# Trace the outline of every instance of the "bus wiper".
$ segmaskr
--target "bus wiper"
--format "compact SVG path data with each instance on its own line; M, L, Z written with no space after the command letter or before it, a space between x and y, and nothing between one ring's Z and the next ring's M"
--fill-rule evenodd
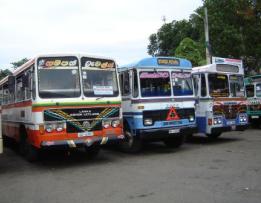
M102 96L97 98L96 97L96 101L106 97Z

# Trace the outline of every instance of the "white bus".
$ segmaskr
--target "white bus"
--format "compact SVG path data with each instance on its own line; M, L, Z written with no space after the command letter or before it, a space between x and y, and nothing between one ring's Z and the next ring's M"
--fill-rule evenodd
M32 59L14 71L13 75L7 77L0 81L0 88L2 99L2 131L4 136L11 138L19 143L21 153L25 155L28 160L33 160L37 159L39 149L46 148L71 148L84 147L89 155L96 155L103 144L123 140L121 106L121 97L119 93L118 81L116 71L116 64L113 59L82 54L52 54L48 55L40 55Z
M120 144L124 150L131 152L136 152L140 150L144 141L163 141L169 147L177 147L182 146L185 136L197 132L195 118L195 99L193 91L193 87L191 73L192 66L190 61L184 59L172 57L152 57L142 59L134 63L119 68L120 83L122 92L124 128L126 139Z
M222 132L234 130L244 130L248 125L247 111L244 82L244 72L241 60L213 57L213 64L193 68L192 71L195 89L195 93L197 97L196 102L196 119L198 128L200 133L203 133L212 138L216 138L220 136Z

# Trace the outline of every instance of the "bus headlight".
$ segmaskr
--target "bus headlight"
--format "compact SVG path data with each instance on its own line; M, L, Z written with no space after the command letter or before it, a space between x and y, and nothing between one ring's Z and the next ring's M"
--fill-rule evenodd
M111 121L109 120L104 120L103 123L103 127L105 128L109 128L111 125Z
M51 133L52 132L54 128L52 127L54 127L53 124L45 124L45 128L46 132Z
M154 124L153 123L152 119L144 119L144 125L147 126Z
M63 131L64 129L64 124L62 123L58 123L56 127L56 131L59 132Z
M221 117L217 117L213 119L214 121L214 125L217 125L222 124L222 118Z
M189 118L189 122L194 122L195 119L193 115L190 115Z
M240 116L239 119L240 122L247 122L247 117L243 115L244 116Z
M111 122L111 126L115 128L119 126L120 124L120 120L114 120Z
M49 133L53 132L54 131L60 132L64 130L66 128L65 124L66 126L66 123L60 122L58 123L46 123L44 127L45 127L45 131Z

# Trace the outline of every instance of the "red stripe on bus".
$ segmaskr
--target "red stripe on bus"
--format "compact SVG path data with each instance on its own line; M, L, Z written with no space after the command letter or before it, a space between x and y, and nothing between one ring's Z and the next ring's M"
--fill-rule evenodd
M2 109L8 109L21 107L25 107L32 106L32 101L24 101L15 103L12 104L2 105Z

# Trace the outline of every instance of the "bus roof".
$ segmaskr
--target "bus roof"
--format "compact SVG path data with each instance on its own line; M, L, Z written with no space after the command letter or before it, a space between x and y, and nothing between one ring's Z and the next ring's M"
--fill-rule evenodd
M18 75L22 72L27 69L34 63L37 58L42 57L51 57L68 56L85 57L95 58L100 59L104 59L111 60L115 61L115 60L109 57L100 56L96 56L84 53L54 53L50 54L39 54L31 59L14 70L12 73L13 76L17 76ZM8 81L8 76L7 76L0 81L0 85L2 85Z
M261 83L261 74L253 76L250 76L245 78L244 80L246 84L252 84L253 82L257 82Z
M197 67L193 67L192 72L193 73L222 73L229 74L227 73L234 74L238 74L243 75L244 73L244 72L243 68L238 66L228 64L208 64L206 65ZM236 70L232 69L231 70L231 66L238 67ZM220 69L219 70L219 66L221 67ZM224 67L222 68L221 65L222 66ZM227 65L227 68L226 66Z
M174 68L192 70L192 65L190 61L189 60L175 57L162 57L158 56L160 57L152 57L144 58L140 60L133 63L121 66L120 67L119 69L123 69L142 68L161 68L163 69L167 67L170 68Z

